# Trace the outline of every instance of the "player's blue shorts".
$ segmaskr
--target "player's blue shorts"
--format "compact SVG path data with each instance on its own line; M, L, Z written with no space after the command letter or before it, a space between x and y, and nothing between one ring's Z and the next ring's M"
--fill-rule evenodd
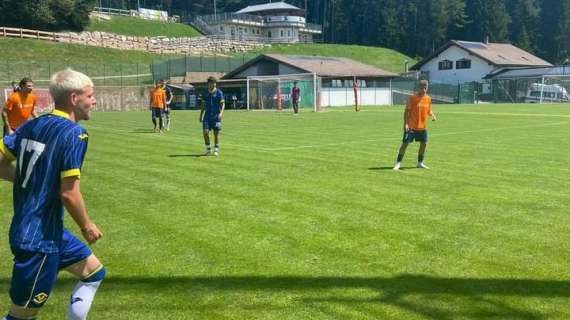
M204 118L202 123L203 125L203 130L209 130L220 131L222 128L222 124L218 117L216 116L217 117L205 118L207 117Z
M43 306L47 300L55 284L58 272L60 270L85 259L92 254L92 250L68 231L64 229L61 248L59 253L47 254L39 252L22 251L12 247L12 252L14 255L14 263L11 283L10 294L11 299L14 304L22 307L33 308L38 308Z
M405 131L403 137L402 142L408 144L413 142L414 141L422 142L427 143L428 139L428 135L427 130L407 130L409 131Z
M152 108L152 117L155 118L159 118L163 116L163 110L165 109L159 108Z

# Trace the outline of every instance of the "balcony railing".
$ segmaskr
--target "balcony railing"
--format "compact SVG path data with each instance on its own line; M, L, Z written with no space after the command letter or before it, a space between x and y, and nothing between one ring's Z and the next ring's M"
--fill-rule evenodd
M263 18L258 16L245 14L227 13L219 13L221 14L200 16L199 18L203 21L207 23L217 23L234 20L239 20L251 22L263 24Z

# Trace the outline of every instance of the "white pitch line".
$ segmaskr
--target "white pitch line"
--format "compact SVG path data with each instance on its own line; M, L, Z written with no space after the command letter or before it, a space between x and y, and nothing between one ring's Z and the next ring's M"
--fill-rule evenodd
M306 145L286 147L276 148L260 148L261 151L265 151L269 152L276 151L282 151L299 149L314 148L337 146L351 144L357 144L390 140L396 140L392 137L385 137L380 139L372 139L334 143L314 145ZM551 126L553 125L570 124L570 122L564 121L566 122L561 122L533 125L524 126L502 127L474 130L456 131L457 132L440 133L430 134L430 136L442 136L457 135L471 133L482 132L495 131L515 129L521 129L539 127Z
M240 145L229 143L224 143L225 146L240 149L245 149L254 151L267 152L285 151L292 150L329 147L345 145L358 144L391 140L399 140L392 137L383 137L383 138L341 142L312 145L301 145L284 147L270 148L263 148ZM444 133L433 133L429 136L441 136L458 135L471 133L499 131L503 130L520 129L558 125L565 124L570 124L567 120L563 122L559 122L533 125L523 126L502 127L472 130L459 131ZM188 139L184 137L178 137L171 135L149 134L150 137L162 139L167 138L170 140L174 140L188 142ZM89 124L89 128L98 129L100 130L118 132L123 134L131 132L125 130L117 129Z
M460 114L473 115L496 116L501 116L540 117L551 117L570 118L570 115L550 114L539 113L535 114L522 113L492 112L458 111L438 111L436 106L434 107L436 115L445 114ZM385 113L403 113L404 108L396 110L389 109L373 110L370 109L366 110L362 110L359 112ZM349 112L356 112L353 110L328 110L317 112L320 113Z

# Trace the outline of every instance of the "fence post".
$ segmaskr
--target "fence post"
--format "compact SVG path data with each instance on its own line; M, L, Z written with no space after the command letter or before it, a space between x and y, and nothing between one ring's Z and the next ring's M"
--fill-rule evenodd
M214 70L212 71L216 72L217 70L217 56L214 52Z
M200 70L201 72L205 71L203 69L203 54L201 54L200 57Z

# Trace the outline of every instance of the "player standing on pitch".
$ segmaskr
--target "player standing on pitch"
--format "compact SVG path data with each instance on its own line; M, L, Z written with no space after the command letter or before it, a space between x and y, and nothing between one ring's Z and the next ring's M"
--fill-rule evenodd
M296 82L295 80L294 85L291 91L291 99L294 112L294 115L298 115L299 113L299 107L300 93L300 89L297 85L297 80Z
M89 247L63 227L64 206L80 229L83 236L88 243L93 244L102 237L102 233L89 217L80 190L80 173L88 143L88 134L77 122L89 119L91 110L96 104L92 81L84 74L69 69L55 73L51 79L49 89L56 106L53 112L25 123L12 134L0 139L0 178L13 182L13 201L14 213L9 232L9 239L14 261L10 292L12 303L8 314L3 320L34 319L41 308L46 302L55 284L58 272L63 269L79 279L72 292L67 311L67 319L75 320L86 319L97 290L105 275L105 269ZM10 163L16 161L15 167Z
M419 83L419 89L417 93L409 98L407 102L404 114L404 133L401 146L398 153L397 160L393 168L395 170L399 170L407 148L408 144L413 142L414 140L420 142L420 147L418 153L418 161L417 168L430 169L423 162L428 140L428 136L426 122L428 116L432 116L432 121L436 121L436 117L432 110L431 98L427 95L428 85L428 80L421 80Z
M163 88L164 80L161 80L156 83L155 87L151 88L149 93L150 109L152 113L152 120L154 127L154 132L164 133L164 124L163 120L164 116L164 109L166 106L166 94ZM158 129L157 126L157 118L158 120Z
M203 135L206 149L204 155L210 155L211 151L209 134L210 130L214 130L214 155L219 156L219 136L222 126L222 122L224 110L225 109L224 96L222 91L215 86L217 81L215 77L209 77L207 81L208 89L202 100L199 120L202 124L203 130Z
M2 118L4 122L4 130L3 135L10 135L21 125L31 117L36 119L37 115L34 110L36 103L36 97L33 93L33 81L29 78L24 78L19 82L18 90L14 87L13 93L10 96L6 102L4 107L2 110Z
M173 95L172 90L168 85L168 83L163 83L163 90L165 91L166 99L166 104L164 110L164 126L167 132L168 131L170 130L170 125L171 121L170 116L170 106L172 102L173 98Z

